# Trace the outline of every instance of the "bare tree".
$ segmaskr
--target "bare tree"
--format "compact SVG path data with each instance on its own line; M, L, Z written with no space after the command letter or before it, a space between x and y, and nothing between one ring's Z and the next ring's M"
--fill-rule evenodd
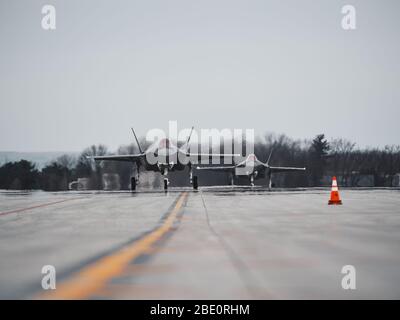
M351 177L355 172L357 164L353 160L353 152L356 144L348 140L342 138L338 138L330 141L329 145L331 151L329 160L331 169L334 175L340 175L342 179L341 183L346 186L351 185Z

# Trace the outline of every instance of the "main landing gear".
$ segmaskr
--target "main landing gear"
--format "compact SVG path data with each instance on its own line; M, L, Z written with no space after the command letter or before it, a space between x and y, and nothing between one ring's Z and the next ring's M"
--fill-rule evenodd
M197 176L193 176L192 181L193 188L194 190L198 190L198 178Z
M131 177L130 182L131 191L135 191L137 186L139 183L139 167L136 168L136 173Z
M189 176L189 180L190 184L192 184L194 190L198 190L198 178L197 176L193 176L193 172L191 167L190 166Z

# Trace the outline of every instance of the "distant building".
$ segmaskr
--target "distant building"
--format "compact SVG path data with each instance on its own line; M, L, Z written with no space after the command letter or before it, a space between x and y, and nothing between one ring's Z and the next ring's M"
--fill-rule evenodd
M88 178L79 178L75 181L71 181L73 182L69 183L69 190L76 190L80 191L84 190L88 190L90 185L90 179Z
M397 173L394 177L392 187L400 187L400 173Z
M351 175L347 176L347 179L344 179L344 177L340 175L336 175L337 181L339 186L345 187L374 187L375 183L374 176L372 175L365 174L361 174L357 172L353 172ZM332 182L332 176L324 176L323 181L323 185L328 185L330 186Z
M365 175L358 175L352 178L354 181L354 186L357 187L374 187L375 185L374 175L369 175L363 174Z

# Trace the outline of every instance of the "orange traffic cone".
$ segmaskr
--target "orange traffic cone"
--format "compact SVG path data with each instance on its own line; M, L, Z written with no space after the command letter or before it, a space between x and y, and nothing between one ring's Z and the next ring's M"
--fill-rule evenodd
M328 203L328 205L341 205L342 203L342 202L340 198L337 183L336 176L332 177L332 185L330 199Z

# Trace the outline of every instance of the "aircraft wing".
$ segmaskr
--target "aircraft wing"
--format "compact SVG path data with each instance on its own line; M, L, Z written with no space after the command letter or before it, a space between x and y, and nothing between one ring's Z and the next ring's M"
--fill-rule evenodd
M306 169L307 168L291 167L275 167L269 166L269 168L273 173L286 172L301 171L305 171Z
M187 156L191 159L196 159L199 161L203 159L207 158L210 160L212 160L214 158L218 158L222 159L226 157L238 157L242 155L240 154L230 154L212 153L193 153L187 152L186 155Z
M199 167L200 166L196 167L197 170L201 170L216 171L231 171L235 169L235 166L215 166Z
M131 154L127 155L117 155L97 156L92 156L94 157L89 156L86 158L91 159L98 161L104 160L115 161L119 161L134 162L140 160L141 158L145 156L145 154Z

